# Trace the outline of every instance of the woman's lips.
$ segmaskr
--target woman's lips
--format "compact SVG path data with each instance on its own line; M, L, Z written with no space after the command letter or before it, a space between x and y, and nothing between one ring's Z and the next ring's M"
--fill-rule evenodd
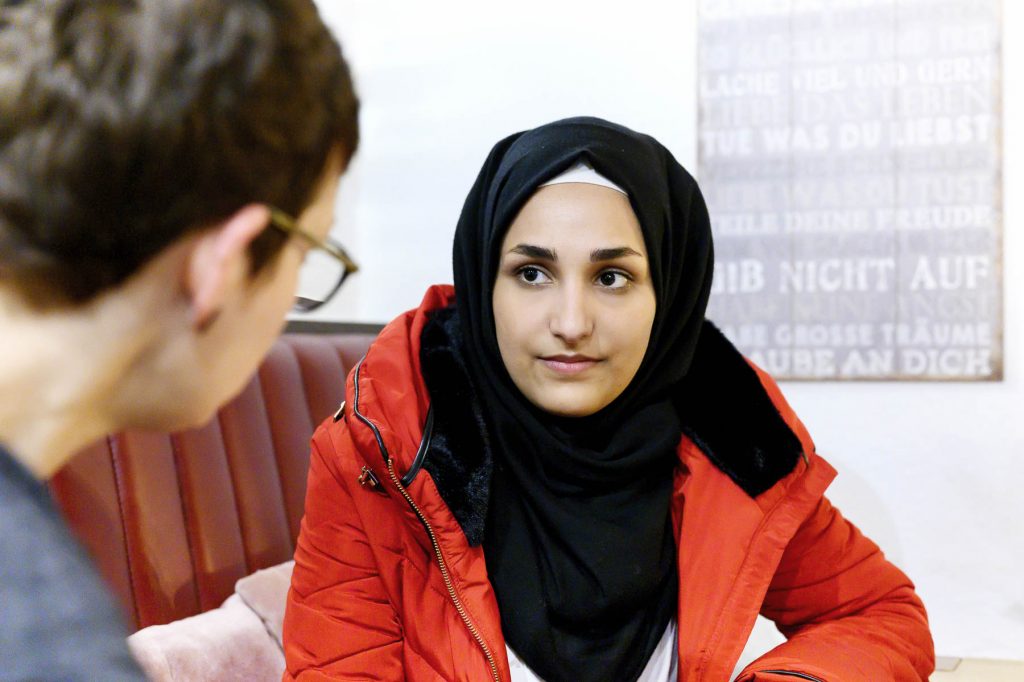
M577 356L555 355L540 358L545 365L551 370L559 374L566 375L571 375L578 374L597 364L598 360L587 356Z

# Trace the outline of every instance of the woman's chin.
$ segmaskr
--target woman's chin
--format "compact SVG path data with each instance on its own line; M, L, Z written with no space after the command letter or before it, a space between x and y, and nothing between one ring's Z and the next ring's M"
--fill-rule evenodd
M527 396L536 407L554 416L569 418L579 418L588 417L598 412L610 402L605 400L603 396L577 395L564 391L553 391L535 400L531 396Z

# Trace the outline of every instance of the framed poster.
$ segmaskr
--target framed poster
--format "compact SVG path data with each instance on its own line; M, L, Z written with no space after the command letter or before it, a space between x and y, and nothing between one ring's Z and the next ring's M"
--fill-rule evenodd
M745 354L777 378L829 380L999 380L1002 376L1001 58L999 0L704 0L700 3L699 110L699 178L712 217L717 263L709 315Z

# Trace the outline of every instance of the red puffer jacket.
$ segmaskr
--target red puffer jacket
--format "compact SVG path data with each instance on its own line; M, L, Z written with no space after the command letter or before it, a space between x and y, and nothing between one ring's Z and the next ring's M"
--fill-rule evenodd
M677 528L679 567L678 650L680 680L728 681L759 612L774 621L789 640L746 668L739 680L811 680L840 681L925 680L933 667L933 649L924 608L908 579L822 496L836 471L815 453L809 437L770 378L749 366L709 325L693 366L711 368L693 412L704 414L710 425L684 426L675 481L673 519ZM345 407L314 434L306 507L284 625L286 680L510 680L496 597L488 580L482 547L471 544L424 461L434 427L430 401L420 368L420 339L429 311L451 302L451 288L434 287L419 308L390 323L348 380ZM783 471L764 470L763 461L775 458L771 438L797 448ZM755 453L742 461L725 452L730 448Z

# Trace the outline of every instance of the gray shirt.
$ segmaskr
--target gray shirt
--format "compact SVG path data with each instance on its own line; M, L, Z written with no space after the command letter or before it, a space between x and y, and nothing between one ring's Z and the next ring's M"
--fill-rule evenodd
M145 680L144 676L128 651L123 617L99 578L84 550L70 534L45 487L5 450L0 446L0 681L44 680L49 681L82 680L111 682Z

